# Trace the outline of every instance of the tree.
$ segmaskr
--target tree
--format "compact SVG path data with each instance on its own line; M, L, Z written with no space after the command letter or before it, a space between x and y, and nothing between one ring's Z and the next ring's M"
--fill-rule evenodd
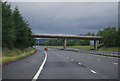
M7 3L7 2L3 2L5 3L2 3L2 46L4 47L13 48L14 47L13 43L16 39L15 32L16 34L15 29L15 28L13 20L12 10L10 8L10 4Z
M2 5L2 26L3 24L2 31L2 45L4 49L4 47L11 48L15 48L13 47L23 49L27 47L31 46L35 43L35 39L31 36L32 32L30 28L29 27L28 21L25 20L20 13L20 11L19 11L17 6L15 9L16 10L13 10L9 7L11 7L9 3L5 2L3 2Z
M117 38L116 42L117 40L117 46L120 47L120 27L118 27L117 36L116 40Z
M86 35L91 36L95 36L95 34L93 33L88 32L88 34Z
M16 33L16 39L15 46L18 48L24 48L30 46L31 46L32 43L33 45L34 40L31 36L32 33L30 28L28 27L29 25L27 21L23 19L23 18L20 13L18 9L18 8L17 6L13 12L14 21L15 25Z
M116 27L109 27L105 28L103 30L99 30L97 34L98 35L103 37L104 39L101 41L104 43L105 47L116 47L117 45L117 36L118 36Z

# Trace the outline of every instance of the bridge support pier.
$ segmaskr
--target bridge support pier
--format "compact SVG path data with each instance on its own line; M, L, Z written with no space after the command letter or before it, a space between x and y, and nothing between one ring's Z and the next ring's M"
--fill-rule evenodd
M64 42L63 47L65 50L66 46L66 38L64 38Z
M96 50L98 47L99 40L94 40L94 49Z

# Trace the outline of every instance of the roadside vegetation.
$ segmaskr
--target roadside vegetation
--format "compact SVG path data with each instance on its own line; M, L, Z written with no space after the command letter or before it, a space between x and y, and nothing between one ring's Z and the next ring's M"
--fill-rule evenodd
M26 48L22 50L18 49L14 49L16 48L12 49L4 48L3 51L2 59L0 63L4 64L9 62L14 61L19 59L30 55L34 53L35 52L34 48L30 47L28 48Z
M34 45L35 41L35 39L31 36L32 32L29 26L29 25L28 21L24 19L20 13L20 12L17 6L16 5L15 9L12 9L10 3L6 2L0 2L1 5L2 3L2 56L1 55L0 57L2 57L2 61L1 63L3 63L14 60L24 57L35 52L35 50L31 47Z
M107 51L116 52L120 52L120 47L103 47L97 50Z
M11 9L11 5L9 3L5 2L3 3L2 4L2 46L3 48L6 47L10 49L14 48L23 49L33 45L35 41L35 39L31 36L32 32L29 26L29 25L28 21L25 20L20 13L20 12L17 6L16 5L15 9Z
M97 50L102 51L107 51L116 52L120 52L119 48L120 50L120 47L102 47ZM94 48L95 47L88 45L90 46L68 46L66 47L70 48L83 49L85 49L90 50Z
M85 49L89 50L95 48L93 46L87 45L85 46L67 46L68 48L72 48L81 49Z

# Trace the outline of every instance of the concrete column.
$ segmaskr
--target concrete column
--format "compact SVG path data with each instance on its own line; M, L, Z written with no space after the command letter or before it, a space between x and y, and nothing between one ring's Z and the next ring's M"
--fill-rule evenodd
M97 49L99 41L98 40L94 40L94 49Z
M66 37L64 40L63 48L65 49L66 47Z

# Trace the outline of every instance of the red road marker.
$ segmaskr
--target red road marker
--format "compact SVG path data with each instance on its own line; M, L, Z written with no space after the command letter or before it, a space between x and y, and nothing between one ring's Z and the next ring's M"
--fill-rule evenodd
M49 48L45 48L43 49L47 51L48 49Z

